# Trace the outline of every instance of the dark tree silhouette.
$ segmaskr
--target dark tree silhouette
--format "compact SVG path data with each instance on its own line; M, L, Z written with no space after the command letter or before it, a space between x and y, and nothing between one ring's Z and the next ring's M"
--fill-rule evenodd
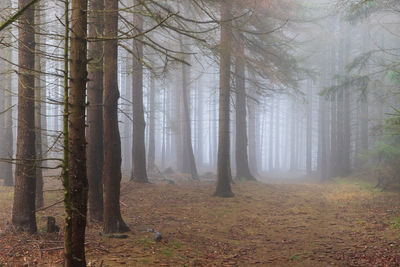
M123 220L120 211L120 182L122 177L121 170L121 143L118 122L118 100L120 96L118 88L118 43L117 39L118 25L118 0L110 0L105 2L105 10L108 10L105 14L104 21L105 26L104 31L106 37L111 39L104 42L104 81L103 104L104 134L104 157L103 172L104 194L104 233L110 233L130 231L128 227Z
M35 58L33 54L35 47L34 20L34 9L32 5L19 17L18 28L18 109L17 148L17 162L15 172L14 200L12 216L12 224L19 230L33 233L37 231L35 212L35 195L36 183L35 176L36 172L35 165L35 126L34 79L33 71L35 66ZM30 2L25 0L19 0L18 4L20 9Z

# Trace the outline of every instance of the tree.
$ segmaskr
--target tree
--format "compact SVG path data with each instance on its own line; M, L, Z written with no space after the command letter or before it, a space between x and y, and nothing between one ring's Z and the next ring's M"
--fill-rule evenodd
M118 122L118 100L120 96L118 88L118 42L117 38L118 26L118 0L110 0L105 2L105 10L107 10L104 17L104 25L105 23L104 33L107 39L104 44L104 80L103 103L104 137L104 155L103 172L104 194L104 216L103 231L107 233L124 232L129 231L129 227L125 223L122 218L120 210L120 182L122 177L121 168L121 143Z
M238 179L251 180L255 180L249 169L248 156L247 122L247 108L245 80L245 67L244 50L244 46L242 42L241 36L238 36L237 45L238 49L235 61L235 72L236 94L236 147L235 152L236 158L236 167L237 171L236 175Z
M63 181L66 188L65 197L66 218L64 242L65 242L65 266L70 267L86 266L84 242L85 238L87 207L88 184L86 172L85 108L86 104L87 60L87 12L88 4L87 0L72 0L71 27L70 55L69 59L70 65L69 91L68 88L68 43L68 35L69 27L68 23L65 24L66 29L65 48L65 77L64 84L65 88L64 103L64 139L64 158L66 154L68 158L67 164L64 162L64 177ZM65 3L65 16L67 23L69 14L68 9L68 0ZM69 122L67 130L66 127L66 122Z
M182 169L184 173L190 173L193 179L198 179L197 168L193 151L192 141L190 111L190 66L183 62L182 66L182 101L183 107L184 123L182 129L182 137L183 141L182 146ZM186 54L188 50L182 40L180 40L181 49L184 54L183 61L190 62L190 57Z
M35 164L36 166L35 158L36 154L35 149L35 112L34 91L35 81L33 72L35 65L35 58L33 54L35 47L34 20L34 9L32 5L20 17L18 23L18 106L17 146L17 152L16 156L17 160L15 172L14 201L12 215L12 224L19 230L33 233L37 231L35 212L35 198L36 182L35 177L36 173ZM26 0L18 0L19 10L30 2Z
M0 164L0 178L4 179L4 186L14 186L13 178L12 165L10 161L13 155L13 144L12 121L12 113L11 109L12 105L11 80L10 68L11 56L11 47L2 47L0 50L0 58L5 59L0 62L0 72L2 73L3 81L3 86L0 91L0 97L1 111L8 111L0 115L1 122L0 127L1 134L0 135L2 147L0 145L0 156L3 160ZM0 1L0 10L6 11L6 8L11 6L10 1ZM11 39L11 32L3 32L4 40L3 38L4 43L10 43Z
M153 171L156 169L155 160L156 147L155 146L155 130L156 132L155 125L156 120L155 111L156 107L155 102L155 89L156 91L155 84L155 79L154 74L151 74L150 80L149 107L149 138L148 159L148 169Z
M35 167L36 169L36 198L35 196L36 203L36 207L39 208L43 206L44 199L43 198L43 174L42 170L43 155L42 146L43 142L42 129L42 99L43 101L42 92L44 85L42 80L43 78L42 73L44 61L41 57L41 48L40 44L42 43L43 39L41 36L41 14L42 16L41 7L38 3L35 10L35 24L37 28L35 36L36 49L35 54L35 72L36 72L34 93L35 95L35 139L36 161Z
M231 175L230 158L230 93L231 61L231 51L232 29L232 4L230 0L221 0L221 25L220 54L220 77L219 100L219 118L218 141L217 175L217 184L215 196L224 197L232 197L233 195L230 184L232 179Z
M88 56L91 59L88 66L88 79L89 79L87 91L88 104L87 115L87 124L88 122L87 137L88 142L87 149L87 173L89 185L89 215L91 220L103 221L103 194L102 173L103 159L104 155L103 148L103 73L103 42L97 41L88 43ZM104 24L104 0L91 0L89 4L89 38L95 38L103 34Z
M146 166L145 134L145 125L143 99L143 44L141 41L142 37L138 37L133 40L133 49L134 53L133 58L132 102L133 106L133 134L132 157L132 168L133 168L131 180L138 182L148 183L148 180ZM135 0L135 6L133 24L136 28L137 35L143 31L143 18L142 11L143 13L142 0Z

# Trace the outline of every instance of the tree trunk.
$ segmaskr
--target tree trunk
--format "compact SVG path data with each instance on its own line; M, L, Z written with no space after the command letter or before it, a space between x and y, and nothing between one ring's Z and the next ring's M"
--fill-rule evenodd
M3 88L0 92L1 112L10 108L12 104L11 81L10 69L11 56L11 47L4 48L6 47L0 49L0 58L5 59L0 62L1 66L0 72L3 78L2 80ZM13 154L13 144L12 121L12 110L8 110L7 112L0 115L1 120L0 129L1 146L0 157L6 159L12 160ZM0 162L0 178L4 180L3 186L12 186L14 185L13 181L12 164L13 163L5 161L6 162ZM11 32L4 30L3 35L4 37L3 42L7 44L11 42ZM0 1L0 10L6 10L6 8L11 6L11 2L8 0ZM0 14L3 16L10 15L8 14Z
M327 153L328 139L328 131L327 126L328 128L327 104L328 104L324 97L320 96L319 99L319 135L318 143L319 141L318 147L319 151L318 152L319 157L318 161L320 176L321 180L326 180L328 177Z
M151 74L150 87L150 93L149 98L150 96L149 107L149 137L148 158L148 169L154 171L156 167L155 162L155 131L155 112L156 107L155 104L155 78L153 74Z
M104 137L104 157L103 172L104 194L104 227L103 231L106 233L125 232L130 230L122 218L120 210L120 182L122 177L121 170L121 144L118 120L118 100L120 96L118 88L118 41L113 39L105 42L104 47L104 80L103 103ZM118 0L110 0L105 2L105 10L107 10L104 21L105 25L105 35L109 38L116 38L118 30Z
M103 159L104 155L103 146L103 108L102 104L103 90L103 42L96 41L88 43L88 55L91 60L88 66L88 78L87 99L88 103L87 114L87 138L88 142L87 147L87 174L89 185L89 216L91 220L99 221L103 221L103 194L102 173ZM92 0L89 4L89 37L94 38L99 37L103 34L104 26L104 0Z
M230 79L231 55L232 25L231 18L232 4L230 0L221 0L221 23L220 58L220 83L219 106L218 154L217 171L217 185L215 195L221 197L232 197L233 195L230 184L232 179L231 175L230 158Z
M276 123L275 121L276 126L275 131L276 139L275 160L275 167L274 167L278 172L280 169L280 101L279 96L277 100L276 111Z
M18 116L17 139L17 152L16 156L17 160L15 172L14 202L12 216L12 224L19 230L33 233L37 231L35 212L35 194L36 184L35 175L36 177L35 158L36 154L35 149L35 115L34 88L35 82L33 70L35 66L35 59L33 52L35 49L35 36L33 27L34 23L34 7L29 7L20 18L18 25ZM20 9L30 2L29 0L19 0L18 5Z
M269 146L268 151L269 171L273 171L273 151L274 145L273 141L274 129L274 119L273 121L274 115L274 100L275 99L271 98L270 109L269 129Z
M251 180L255 180L249 169L248 150L247 125L247 112L245 78L245 70L244 49L244 45L239 38L238 45L238 49L235 64L236 96L236 139L235 146L236 144L235 152L236 166L237 174L236 172L237 179Z
M256 175L258 174L257 155L257 143L256 136L257 138L256 129L256 110L255 103L253 102L249 102L248 105L248 121L249 121L248 125L249 147L249 167L252 174Z
M312 99L313 101L312 94L312 81L310 80L311 81L307 83L307 112L307 119L306 140L306 169L307 175L311 175L312 171Z
M182 66L182 99L183 107L184 123L182 131L183 136L182 151L182 171L185 173L190 173L193 180L199 178L197 168L193 151L192 140L191 122L190 113L190 67L183 63ZM181 39L181 50L184 51L186 50L185 45ZM189 62L190 60L190 56L184 56L184 61Z
M133 170L131 180L136 182L147 183L148 181L146 166L145 133L145 122L144 115L143 94L143 43L139 40L133 40L133 49L136 53L133 57L133 82L132 86L133 118L133 133L132 156L132 165ZM136 28L137 33L143 32L142 0L135 0L135 10L133 22Z
M36 45L35 62L35 69L36 73L35 82L35 124L36 134L35 138L36 160L36 188L35 205L37 209L43 206L43 179L42 164L43 160L42 149L42 113L41 115L42 107L41 109L42 101L42 90L45 86L42 81L43 78L41 74L45 62L41 60L41 56L40 54L41 50L39 45ZM35 24L41 26L41 16L43 15L41 11L41 6L37 3L35 11ZM35 39L36 44L42 44L40 29L39 27L36 31L38 34L35 35Z
M86 173L86 151L85 128L86 85L87 79L87 43L86 39L87 25L87 12L88 4L87 0L72 0L71 29L70 60L70 79L69 101L68 150L68 173L69 191L66 197L69 196L70 214L67 214L69 222L65 225L65 266L70 267L86 266L84 241L85 243L85 237L87 206L88 184Z

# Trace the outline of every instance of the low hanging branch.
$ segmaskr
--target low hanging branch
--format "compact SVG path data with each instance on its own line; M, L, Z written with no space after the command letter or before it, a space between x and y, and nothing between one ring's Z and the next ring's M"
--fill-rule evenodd
M8 26L14 22L28 9L36 3L40 1L41 0L32 0L22 8L19 10L13 15L8 19L0 24L0 32L6 28Z

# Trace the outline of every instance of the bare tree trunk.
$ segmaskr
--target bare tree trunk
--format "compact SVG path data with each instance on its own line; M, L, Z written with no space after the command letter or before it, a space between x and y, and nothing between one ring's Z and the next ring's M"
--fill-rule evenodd
M369 117L368 102L368 94L367 91L363 97L362 96L361 103L360 111L361 137L361 149L362 153L363 153L367 152L368 148L368 121Z
M86 173L86 151L85 128L86 83L87 81L87 43L86 39L87 25L87 9L88 5L87 0L72 0L71 30L70 61L70 76L69 107L68 146L68 168L70 213L70 225L65 225L71 231L66 234L65 266L86 266L84 243L85 239L85 235L87 208L88 183Z
M142 63L143 57L143 43L139 40L133 40L133 49L136 53L133 57L133 79L132 89L133 107L133 133L132 156L132 164L133 170L131 180L138 182L147 183L148 181L147 172L145 142L145 121L144 116L143 93L143 67ZM142 0L135 0L134 24L136 27L138 33L143 32L143 16L141 13L142 9Z
M102 172L104 152L103 149L103 90L103 42L96 41L88 43L88 55L91 60L88 66L88 80L87 97L89 105L87 111L87 138L88 142L87 149L87 174L89 185L89 216L91 220L99 221L103 221L103 193ZM91 0L89 4L89 37L94 38L99 37L103 34L104 28L104 0Z
M11 58L11 47L10 47L0 49L0 55L2 59L0 63L1 64L1 68L0 72L2 73L3 81L2 79L3 88L0 93L1 93L0 99L1 103L1 112L10 108L12 104L11 93L11 76L10 74L11 70L10 66ZM2 158L11 160L13 156L13 144L12 121L12 110L8 110L7 112L0 115L1 121L0 127L1 132L0 136L1 140L1 146L0 157ZM0 178L5 180L3 186L14 186L13 179L12 166L11 162L5 162L0 162ZM4 43L11 43L11 32L4 30L3 34L4 38ZM8 0L4 1L0 1L0 10L6 10L6 8L11 6L11 2ZM1 14L5 16L9 14Z
M312 172L312 99L312 88L312 81L310 80L311 81L307 83L307 112L307 119L306 140L306 171L309 176Z
M248 122L249 120L248 126L249 148L249 167L252 174L256 175L258 174L257 155L257 143L256 136L257 138L256 129L256 110L255 103L253 102L249 102L248 105Z
M276 139L275 160L275 169L278 170L280 169L280 101L279 96L277 100L276 111L276 123L275 121L276 126L275 131Z
M155 101L155 78L153 74L151 74L150 87L150 93L149 98L150 96L149 111L149 133L148 162L148 166L149 170L155 170L155 119L156 121L155 114L155 108L156 110Z
M245 78L245 67L244 50L244 46L239 38L238 49L235 64L236 95L236 134L235 143L236 147L235 152L236 166L237 174L236 172L237 179L251 180L255 180L249 169L248 150L247 125L247 112Z
M104 80L103 103L104 137L104 157L103 172L104 194L104 226L103 231L106 233L125 232L130 230L122 218L120 210L120 184L122 176L121 171L121 144L118 121L118 100L120 96L118 88L118 44L116 39L108 40L104 44ZM105 1L105 10L107 10L104 21L105 25L105 36L112 38L116 38L118 30L118 0Z
M273 151L274 145L273 140L274 130L273 132L274 126L273 120L274 116L274 100L275 99L271 98L270 109L269 129L269 144L268 155L269 167L269 171L272 171L273 169Z
M37 231L35 212L36 168L35 155L36 157L35 144L35 114L34 89L35 81L33 72L35 65L35 58L32 52L35 50L34 17L34 7L29 7L19 19L18 28L18 63L19 67L18 72L18 117L17 140L17 155L16 153L17 162L15 172L14 202L12 216L12 224L19 230L33 233ZM29 0L19 0L18 5L20 9L30 2Z
M203 151L204 147L203 134L203 104L204 106L203 99L203 90L198 87L200 86L197 86L197 95L198 93L197 102L197 150L197 159L198 165L200 169L204 166L204 155ZM201 81L197 82L201 84Z
M184 120L184 126L182 130L183 137L182 150L182 169L184 173L190 173L193 180L199 178L197 168L193 151L192 140L191 122L190 113L190 69L186 64L182 64L182 97ZM182 51L186 51L185 45L181 39L181 47ZM184 60L188 62L190 61L190 57L185 55Z
M36 45L35 62L35 69L36 73L35 82L35 124L36 134L35 138L36 160L36 188L35 205L37 209L43 206L43 184L42 161L43 157L42 152L42 120L41 115L42 107L41 109L42 101L42 90L45 86L41 81L43 78L41 74L43 68L42 64L46 63L41 60L41 50L39 45ZM40 28L41 26L41 14L42 16L41 7L38 3L35 10L35 24L39 26L36 30L35 40L36 44L42 43L41 32Z
M220 83L219 106L219 123L218 146L217 180L217 184L215 196L224 197L232 197L233 195L230 184L232 180L230 162L230 83L231 51L232 29L231 15L232 8L232 4L230 0L221 0L221 32L220 55Z

